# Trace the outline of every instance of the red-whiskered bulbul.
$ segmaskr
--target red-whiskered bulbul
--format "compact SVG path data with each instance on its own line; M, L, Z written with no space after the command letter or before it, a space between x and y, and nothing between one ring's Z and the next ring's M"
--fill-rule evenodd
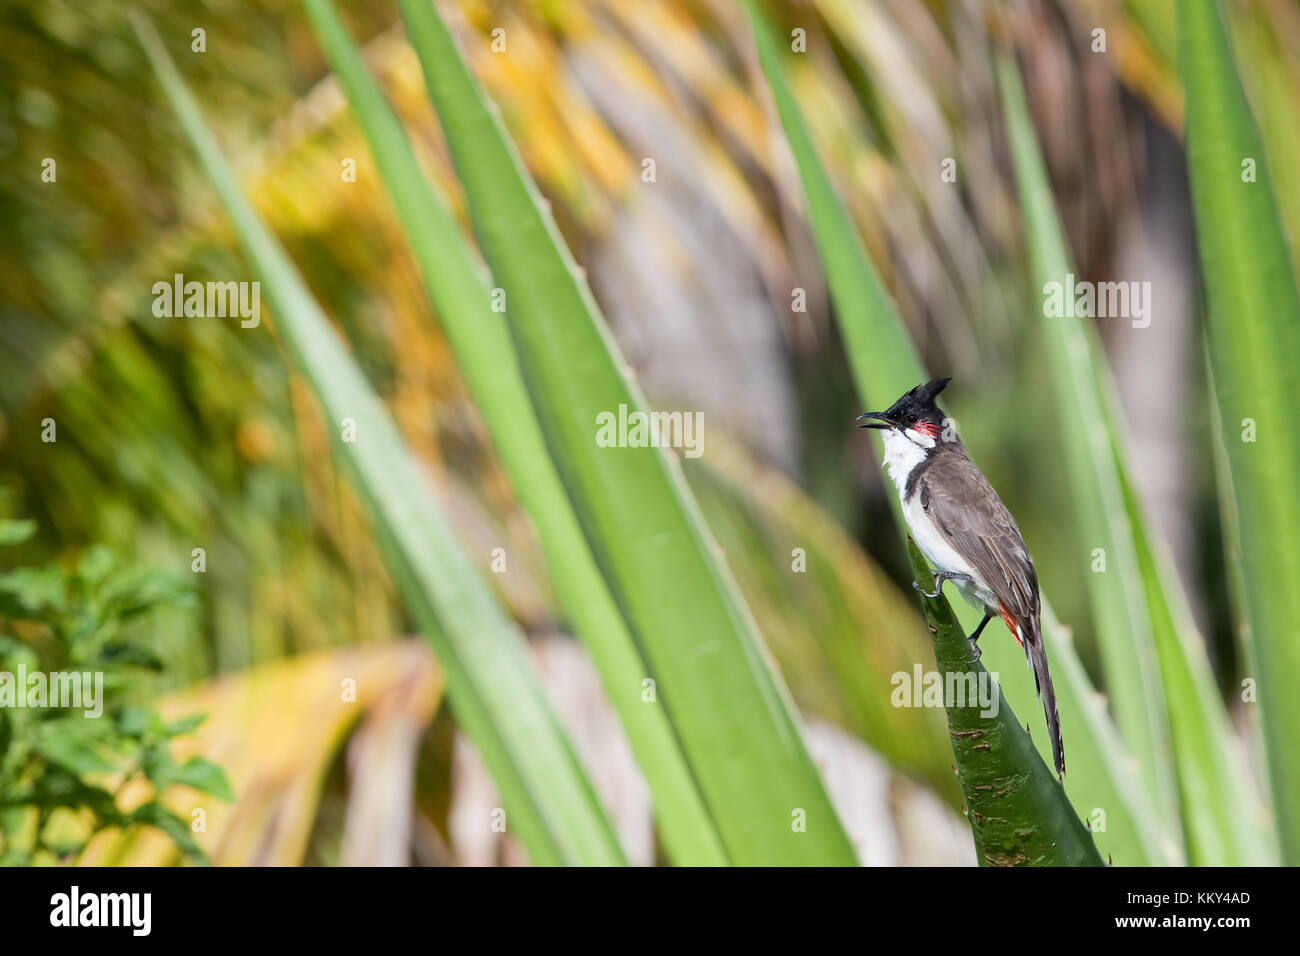
M951 379L938 377L909 391L884 412L870 412L858 417L859 426L881 430L884 446L884 462L900 496L905 520L918 547L933 565L934 592L926 592L915 580L913 586L929 597L937 597L945 580L952 581L965 600L985 614L969 639L976 661L980 655L978 637L995 614L999 615L1027 656L1043 704L1057 773L1064 774L1064 756L1055 696L1041 631L1041 603L1035 567L1015 521L985 476L970 459L964 446L934 400Z

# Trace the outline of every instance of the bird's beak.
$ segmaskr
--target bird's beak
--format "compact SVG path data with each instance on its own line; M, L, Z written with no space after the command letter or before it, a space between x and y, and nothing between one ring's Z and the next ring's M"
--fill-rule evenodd
M886 429L896 427L895 423L889 419L885 413L879 412L868 412L861 415L856 419L858 426L863 428Z

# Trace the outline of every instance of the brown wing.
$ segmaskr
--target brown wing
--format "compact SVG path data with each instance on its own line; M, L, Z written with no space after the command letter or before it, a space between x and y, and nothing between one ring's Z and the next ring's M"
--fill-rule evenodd
M953 450L932 457L915 479L922 508L959 554L977 571L1007 610L1020 620L1030 622L1036 630L1040 607L1038 583L1032 560L1014 519L982 473L963 453Z
M955 449L933 456L916 476L916 489L923 510L961 556L976 570L997 597L1004 615L1013 617L1023 633L1022 645L1032 668L1046 717L1056 771L1063 775L1065 768L1064 751L1056 700L1040 628L1040 597L1035 569L1016 523L990 484L965 454Z

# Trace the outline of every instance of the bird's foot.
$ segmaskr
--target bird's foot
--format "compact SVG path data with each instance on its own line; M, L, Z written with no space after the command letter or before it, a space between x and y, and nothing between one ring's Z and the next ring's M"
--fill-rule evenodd
M912 583L914 588L922 595L929 598L937 598L940 593L942 585L942 581L937 581L934 592L929 592L924 590L918 581L914 580Z
M978 641L984 629L993 616L993 612L986 609L985 614L980 623L968 638L973 653L973 657L970 663L973 664L979 661L982 652L978 645Z
M913 585L923 596L934 599L939 597L944 580L961 581L968 582L972 580L969 574L954 572L948 572L936 569L931 569L936 589L932 592L925 591L918 581L913 580Z

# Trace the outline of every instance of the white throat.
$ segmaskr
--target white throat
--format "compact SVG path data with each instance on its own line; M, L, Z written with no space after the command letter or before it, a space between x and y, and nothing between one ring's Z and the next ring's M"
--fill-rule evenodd
M882 433L884 448L884 464L900 495L900 499L904 497L908 478L914 468L926 458L929 449L934 447L936 440L910 429L905 433L895 429L884 429Z

